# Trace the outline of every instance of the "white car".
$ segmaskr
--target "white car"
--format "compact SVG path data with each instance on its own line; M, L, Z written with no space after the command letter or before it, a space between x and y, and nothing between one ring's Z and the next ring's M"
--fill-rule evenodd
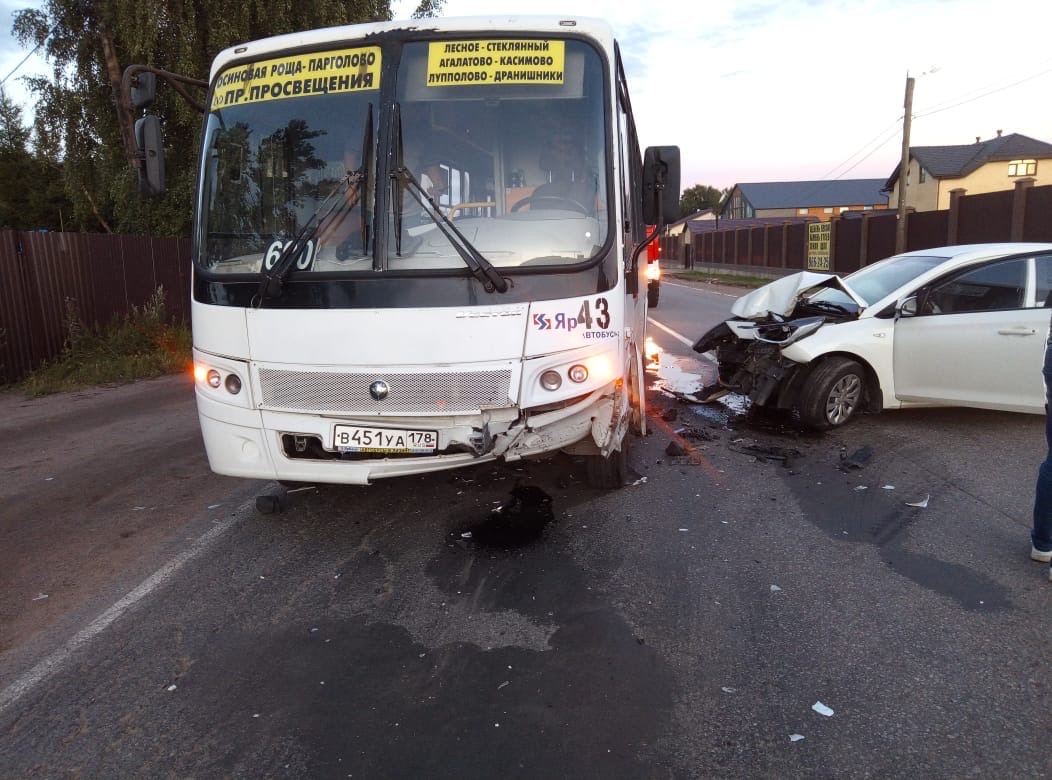
M804 425L822 430L844 424L862 411L928 406L961 406L1044 414L1045 402L1042 366L1052 304L1052 243L1001 243L945 247L908 252L873 263L846 277L805 271L782 278L739 298L732 307L733 317L704 334L693 347L698 352L716 351L719 383L701 391L702 400L712 400L727 392L740 392L760 406L796 409Z

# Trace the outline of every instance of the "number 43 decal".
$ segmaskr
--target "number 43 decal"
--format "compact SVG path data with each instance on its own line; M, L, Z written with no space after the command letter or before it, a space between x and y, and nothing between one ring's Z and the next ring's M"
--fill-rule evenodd
M608 303L607 299L600 297L595 300L594 322L596 327L600 329L608 329L610 322L610 317ZM585 299L582 303L581 308L577 315L577 322L589 330L593 328L593 314L590 308L589 301Z

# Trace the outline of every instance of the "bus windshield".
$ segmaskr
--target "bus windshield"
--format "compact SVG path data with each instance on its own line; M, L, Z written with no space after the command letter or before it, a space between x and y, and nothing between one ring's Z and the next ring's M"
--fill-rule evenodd
M608 239L610 215L603 62L594 48L579 40L513 38L497 36L402 42L393 37L381 45L343 48L235 65L217 76L204 137L197 227L199 268L208 274L256 274L275 263L286 245L299 238L292 274L465 270L465 248L497 269L564 267L594 260Z

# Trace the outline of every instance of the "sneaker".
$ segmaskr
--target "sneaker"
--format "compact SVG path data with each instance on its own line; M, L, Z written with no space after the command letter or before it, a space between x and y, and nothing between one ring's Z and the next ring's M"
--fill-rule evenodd
M1046 551L1042 551L1033 546L1030 555L1031 560L1046 563L1052 562L1052 550ZM1052 577L1052 568L1050 568L1050 577Z

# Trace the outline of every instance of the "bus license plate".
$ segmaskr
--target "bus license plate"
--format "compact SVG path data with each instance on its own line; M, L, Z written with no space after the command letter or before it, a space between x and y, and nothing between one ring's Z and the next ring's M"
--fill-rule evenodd
M346 425L334 426L333 441L335 448L342 452L405 454L434 454L437 446L437 432L424 430L394 429Z

